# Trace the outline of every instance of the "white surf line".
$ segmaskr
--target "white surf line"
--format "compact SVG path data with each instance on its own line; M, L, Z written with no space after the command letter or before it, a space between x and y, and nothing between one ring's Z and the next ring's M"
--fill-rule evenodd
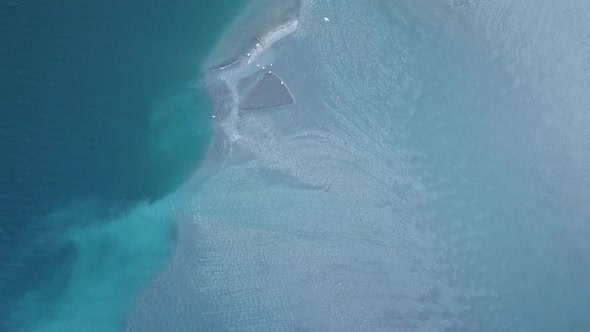
M249 64L259 56L263 53L277 41L292 33L297 29L298 23L298 19L294 19L271 31L262 37L258 39L259 43L249 52L250 55L247 64Z
M220 71L219 77L225 82L230 92L231 98L233 102L229 116L221 123L221 127L229 139L231 143L241 140L243 137L239 134L238 127L239 98L238 85L239 81L252 66L254 61L268 50L273 44L296 31L300 19L295 18L277 27L266 34L262 37L257 39L258 43L247 53L248 60L240 62L237 66L226 67Z

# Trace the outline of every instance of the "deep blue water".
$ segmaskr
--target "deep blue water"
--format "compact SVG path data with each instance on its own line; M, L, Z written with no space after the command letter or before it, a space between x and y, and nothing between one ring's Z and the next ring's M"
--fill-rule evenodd
M209 1L179 2L149 1L88 1L73 3L45 1L4 1L0 6L0 150L2 157L0 172L0 330L107 330L117 326L129 301L139 286L163 261L171 245L174 231L168 215L174 189L188 177L202 158L209 142L209 103L199 81L202 61L240 6L241 2Z
M0 331L167 331L203 329L295 330L549 331L588 331L590 182L587 169L590 164L588 49L590 8L584 4L516 1L292 1L298 12L286 1L253 1L227 35L220 37L245 1L202 0L189 4L160 1L87 1L70 5L36 0L0 3L0 320ZM280 111L242 113L238 108L253 80L252 71L272 67L297 101ZM215 43L217 52L209 60L239 59L232 67L202 75L203 60ZM203 81L207 81L212 103L206 97ZM297 30L278 38L297 22ZM288 16L290 24L274 28ZM212 138L216 145L204 156ZM218 117L211 121L212 104Z

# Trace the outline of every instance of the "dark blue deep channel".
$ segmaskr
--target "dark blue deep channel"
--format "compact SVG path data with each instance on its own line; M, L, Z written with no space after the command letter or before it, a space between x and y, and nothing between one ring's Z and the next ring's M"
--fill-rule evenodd
M143 283L160 267L171 247L174 231L168 215L174 189L191 174L203 156L209 141L208 123L210 107L200 82L200 67L210 49L242 5L244 1L175 1L101 1L59 2L36 0L10 1L0 3L0 221L0 331L102 331L119 330L133 298Z

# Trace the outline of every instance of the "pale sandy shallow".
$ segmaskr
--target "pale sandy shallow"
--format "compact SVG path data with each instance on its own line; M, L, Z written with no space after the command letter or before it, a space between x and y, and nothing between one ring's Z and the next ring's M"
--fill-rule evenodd
M394 72L355 67L384 61L389 47L383 40L358 40L372 29L368 23L346 22L353 17L325 3L301 2L297 11L292 5L265 10L269 21L259 17L250 30L242 25L236 33L247 47L229 47L217 53L229 53L221 65L213 65L208 80L217 105L215 120L221 169L204 183L200 194L191 198L182 209L187 221L181 222L178 248L171 264L139 303L138 318L130 320L129 331L168 330L194 326L204 329L239 330L348 330L362 327L373 330L390 330L392 326L419 326L424 330L443 325L457 308L452 291L436 272L443 270L435 244L417 209L424 196L419 183L409 175L406 158L398 145L403 140L393 131L394 122L383 115L367 119L365 100L371 94L399 89ZM238 105L248 101L248 88L240 89L242 81L265 71L278 75L297 101L254 113L245 113ZM360 35L348 35L352 32L346 25L357 24ZM346 39L352 38L347 45L333 45ZM324 15L332 16L329 26L325 24ZM372 85L362 72L376 80ZM373 52L366 54L362 48L371 47ZM385 105L389 101L383 98L378 103ZM428 302L435 293L436 302ZM389 146L387 155L380 151Z
M216 133L207 159L184 189L175 211L178 222L178 245L167 267L140 295L127 323L127 331L189 331L200 330L245 331L409 331L474 330L511 330L525 326L506 319L519 300L547 283L536 271L551 271L572 266L536 248L521 245L550 237L541 230L527 233L541 217L532 207L551 198L550 192L570 192L554 182L532 163L531 148L554 157L563 152L551 138L523 135L524 124L538 130L545 124L530 121L528 113L515 111L537 106L524 102L509 73L497 69L498 60L488 55L468 28L469 1L435 5L427 1L273 1L253 1L220 42L207 64L206 81L215 105L212 121ZM261 76L270 71L286 85L294 102L279 102L254 112L241 109ZM266 104L276 94L270 90L256 104ZM525 253L527 264L513 258L513 252ZM527 279L530 290L513 281ZM553 238L557 247L572 245ZM542 308L529 311L542 318ZM588 214L577 205L578 217ZM550 257L541 265L539 257ZM549 211L558 214L561 206ZM573 226L578 233L586 228Z

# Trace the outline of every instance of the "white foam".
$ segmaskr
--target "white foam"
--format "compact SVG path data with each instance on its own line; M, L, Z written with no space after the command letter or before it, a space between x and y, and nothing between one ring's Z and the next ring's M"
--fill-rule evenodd
M240 103L240 96L238 90L238 84L241 79L252 72L255 61L271 49L275 43L296 31L299 23L299 19L295 18L273 29L260 38L257 38L258 42L246 54L247 61L242 60L232 64L232 66L226 66L222 68L217 75L227 86L230 91L231 101L231 106L230 115L222 121L221 128L227 136L231 143L238 141L243 138L238 131L238 106ZM254 68L267 68L258 63Z

